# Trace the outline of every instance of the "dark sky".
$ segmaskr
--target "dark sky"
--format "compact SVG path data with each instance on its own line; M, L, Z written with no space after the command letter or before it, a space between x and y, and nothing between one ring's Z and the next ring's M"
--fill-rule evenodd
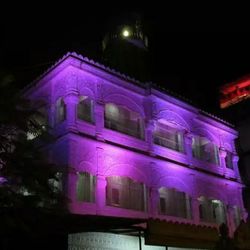
M164 15L151 11L136 11L142 14L144 26L148 36L153 75L152 80L168 89L174 90L178 93L192 100L194 104L213 112L218 108L218 86L230 82L242 76L250 73L250 33L230 31L229 29L200 29L191 25L171 26L171 20ZM98 61L101 49L101 41L106 31L116 25L122 24L129 20L131 13L114 10L94 12L85 10L83 14L75 18L63 12L59 13L63 18L42 16L34 14L30 16L17 16L13 22L5 21L3 28L0 49L1 69L6 69L22 77L22 85L41 73L55 61L68 51L75 51Z

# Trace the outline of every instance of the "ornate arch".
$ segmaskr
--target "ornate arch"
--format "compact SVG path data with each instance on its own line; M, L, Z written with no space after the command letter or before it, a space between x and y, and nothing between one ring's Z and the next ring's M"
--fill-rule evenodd
M226 194L224 194L222 193L220 188L215 188L209 187L207 184L205 189L198 189L196 193L197 194L197 198L198 198L202 196L208 199L216 199L221 201L225 204L229 203L228 202Z
M148 184L148 178L146 174L137 167L133 165L129 164L114 164L114 165L107 167L106 171L105 172L105 176L121 176L128 177L134 180L139 182L143 182L144 184Z
M219 138L217 137L212 133L208 130L200 127L196 128L193 131L194 134L200 136L204 137L208 139L212 142L218 145L219 147L220 143Z
M190 127L186 121L178 114L175 112L168 110L163 110L158 113L154 115L156 120L164 119L165 120L178 126L183 128L188 131L190 131Z
M124 106L131 110L132 111L139 113L144 119L145 117L145 113L142 107L139 105L132 99L131 98L121 94L111 94L104 97L104 102L107 103L112 103L117 105Z
M87 172L93 175L96 175L96 169L93 164L87 161L81 161L78 165L75 170L79 172Z
M54 103L60 98L64 98L65 94L66 94L66 90L65 86L60 85L57 87L55 87L53 93L52 98L52 102L54 102Z
M173 176L164 176L158 179L158 188L164 187L167 188L174 188L179 191L184 192L190 195L191 197L192 193L192 188L187 184L180 178Z
M91 98L93 100L95 99L95 95L92 89L89 88L84 86L84 87L79 88L79 96L87 96Z

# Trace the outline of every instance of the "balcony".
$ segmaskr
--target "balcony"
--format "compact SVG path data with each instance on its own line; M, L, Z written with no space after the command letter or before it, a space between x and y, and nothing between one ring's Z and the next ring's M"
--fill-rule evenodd
M165 147L171 149L172 149L179 152L183 152L183 147L178 141L172 140L171 139L162 137L155 135L154 138L154 143L163 147Z
M130 120L126 120L121 123L113 120L109 120L105 119L105 128L106 128L120 132L140 139L144 139L144 136L140 127L140 124L137 122L132 121Z

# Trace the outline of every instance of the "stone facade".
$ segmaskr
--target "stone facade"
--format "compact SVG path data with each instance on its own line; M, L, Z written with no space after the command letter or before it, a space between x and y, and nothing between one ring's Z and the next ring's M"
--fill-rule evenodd
M63 179L65 192L70 199L69 206L70 211L75 214L112 216L130 218L155 218L180 222L218 227L216 220L216 208L210 208L213 214L209 215L203 215L200 197L205 197L211 201L209 206L221 201L231 236L237 225L234 212L235 208L239 208L241 220L246 217L241 194L243 186L239 176L237 163L238 157L235 151L234 141L237 137L237 132L226 123L156 88L150 87L104 67L78 55L72 53L65 56L43 75L26 89L26 95L33 100L42 102L47 112L48 122L57 139L50 151L51 160L60 164L68 166L68 173ZM143 183L145 190L144 209L130 209L121 205L107 202L108 180L110 176L127 178L137 183ZM189 203L190 207L188 216L176 216L168 214L168 200L161 199L159 191L162 188L178 191L190 198ZM94 178L93 187L89 188L92 196L92 202L84 200L86 195L82 195L82 200L77 199L79 186L79 173L87 173ZM116 112L126 114L130 111L131 122L129 119L127 127L120 125L120 120L115 125L112 116ZM82 107L83 112L89 112L88 121L78 117L78 106L81 100L87 100ZM110 197L119 203L123 195L113 188ZM166 133L166 138L159 132L155 138L158 125L172 128ZM227 151L232 154L232 167L227 167ZM204 221L205 216L213 217L215 221ZM194 144L199 141L199 150L195 153ZM111 121L106 117L110 111ZM177 139L168 134L175 133ZM73 245L70 249L79 249ZM122 247L118 249L135 249ZM166 213L159 211L166 209Z

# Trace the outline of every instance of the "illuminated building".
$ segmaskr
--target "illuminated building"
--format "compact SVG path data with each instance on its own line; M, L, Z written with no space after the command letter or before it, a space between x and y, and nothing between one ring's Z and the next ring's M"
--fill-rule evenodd
M114 219L139 220L140 224L134 225L141 234L135 236L135 232L118 230L113 234L118 227L100 232L88 232L69 235L69 249L139 249L140 242L144 246L144 235L146 244L154 245L140 249L163 250L167 244L170 250L176 247L210 248L218 239L218 227L222 222L227 223L231 237L241 219L246 219L241 193L243 188L237 166L238 157L235 150L234 141L237 137L237 133L229 124L174 97L153 85L144 84L74 53L68 53L34 82L26 88L26 94L30 99L43 103L48 122L57 138L49 153L51 160L68 168L67 175L63 176L63 189L69 200L68 206L71 213L81 215L86 219L96 217L101 221L101 218L108 221Z

